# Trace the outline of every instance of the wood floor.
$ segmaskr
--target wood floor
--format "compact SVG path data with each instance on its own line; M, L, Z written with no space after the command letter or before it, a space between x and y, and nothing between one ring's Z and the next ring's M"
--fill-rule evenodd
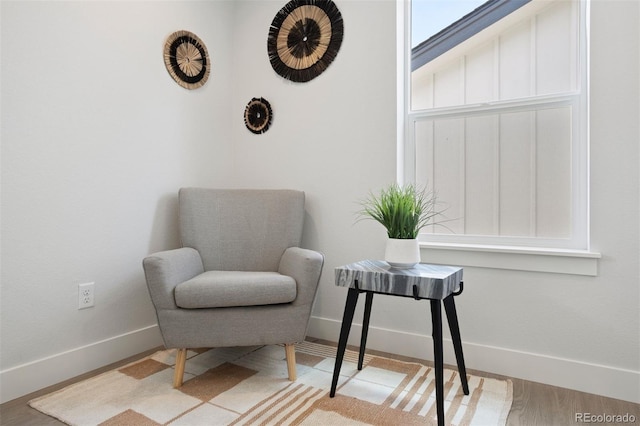
M576 421L576 413L619 415L629 414L635 416L635 422L630 424L640 425L640 405L628 402L518 379L512 377L513 387L513 403L506 425L529 425L552 426L577 425L582 424ZM163 348L157 348L75 378L0 405L0 426L58 426L62 423L27 406L29 400L62 388L71 384L126 364L148 355ZM367 353L412 362L425 362L416 359L367 349ZM477 374L489 377L504 379L502 376L469 370L469 374ZM335 343L314 339L309 339L316 342L335 346Z

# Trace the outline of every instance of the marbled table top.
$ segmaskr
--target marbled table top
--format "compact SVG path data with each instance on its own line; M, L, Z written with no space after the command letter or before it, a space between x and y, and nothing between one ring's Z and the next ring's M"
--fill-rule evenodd
M432 299L443 299L458 290L463 278L463 268L455 266L434 265L421 263L410 269L400 269L392 268L387 262L376 260L365 260L335 268L335 285L344 287L356 288L355 281L359 289L394 295L407 296L414 296L413 285L417 285L418 297Z

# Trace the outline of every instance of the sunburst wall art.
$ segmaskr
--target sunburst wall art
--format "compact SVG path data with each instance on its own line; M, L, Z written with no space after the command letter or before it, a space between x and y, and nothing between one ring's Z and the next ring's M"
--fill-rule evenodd
M195 89L204 85L209 77L211 67L207 48L200 38L194 34L188 31L181 30L173 33L167 38L164 48L164 60L166 68L173 79L181 86L187 89Z
M255 134L260 134L266 132L270 127L273 117L273 112L270 104L265 98L259 97L261 98L252 98L245 108L244 117L245 124L248 130Z
M275 72L286 79L296 82L308 82L326 70L336 57L342 43L344 32L344 27L341 13L332 0L291 0L275 16L269 30L267 44L269 59Z

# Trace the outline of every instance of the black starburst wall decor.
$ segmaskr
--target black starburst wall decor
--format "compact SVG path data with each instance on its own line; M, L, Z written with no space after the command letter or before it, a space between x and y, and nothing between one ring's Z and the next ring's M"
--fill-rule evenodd
M275 72L286 79L296 82L308 82L326 70L336 57L342 43L344 32L344 27L341 13L332 0L292 0L283 7L276 15L269 30L267 43L269 59Z
M244 117L245 124L248 130L255 134L260 134L267 131L272 121L273 115L272 109L269 102L266 99L262 98L252 98L245 108Z
M187 89L195 89L204 85L209 77L210 71L210 62L208 52L205 45L199 37L188 31L181 30L173 33L166 39L164 50L164 60L167 70L173 79L181 86Z

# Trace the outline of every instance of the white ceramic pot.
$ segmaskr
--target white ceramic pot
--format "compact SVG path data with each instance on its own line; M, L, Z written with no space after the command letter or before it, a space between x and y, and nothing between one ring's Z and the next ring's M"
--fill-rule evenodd
M385 253L385 261L392 267L400 269L408 269L413 267L420 262L420 251L418 241L417 239L395 239L389 238L387 242Z

